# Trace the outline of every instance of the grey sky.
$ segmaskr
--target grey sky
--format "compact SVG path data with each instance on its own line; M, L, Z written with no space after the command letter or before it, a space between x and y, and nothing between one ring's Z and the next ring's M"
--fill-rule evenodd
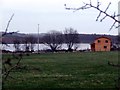
M111 29L113 30L109 32L109 29L113 22L112 20L108 18L109 19L104 20L104 22L100 23L101 22L96 22L95 20L99 12L97 10L91 9L86 10L82 11L83 10L75 12L66 10L65 9L64 4L67 4L68 7L79 7L84 4L81 2L88 2L89 4L89 0L0 0L0 13L1 11L0 17L0 21L3 21L1 22L0 23L0 29L2 32L5 28L8 21L10 17L13 13L15 14L9 28L9 31L15 31L19 30L21 34L22 33L37 33L37 25L40 24L40 33L45 33L49 31L50 30L55 30L62 31L66 28L67 28L71 27L75 29L80 33L88 34L90 33L95 34L93 33L100 34L118 34L118 30L116 29ZM108 3L112 1L112 5L111 5L109 10L107 11L112 14L113 14L114 11L118 12L118 1L120 0L99 0L102 3L101 8L103 8L107 7ZM97 0L92 0L93 4L97 5L96 4L96 2Z

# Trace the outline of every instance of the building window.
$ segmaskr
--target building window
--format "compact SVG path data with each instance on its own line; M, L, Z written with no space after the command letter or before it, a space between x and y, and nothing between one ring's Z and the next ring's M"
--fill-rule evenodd
M108 46L104 46L104 49L108 48L106 47Z
M98 43L100 43L100 40L98 40Z
M105 43L108 43L108 40L105 40Z

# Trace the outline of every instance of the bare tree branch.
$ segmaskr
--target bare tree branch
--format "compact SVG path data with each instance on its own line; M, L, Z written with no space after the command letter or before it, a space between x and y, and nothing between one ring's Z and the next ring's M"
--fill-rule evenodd
M102 13L103 12L100 12L96 19L97 22L99 18Z
M6 35L7 32L11 21L12 21L14 15L13 13L10 19L7 24L5 31L2 35L2 36Z
M116 23L115 21L110 28L109 31L112 30L113 26L114 27Z
M114 28L119 28L120 26L120 25L119 25Z
M108 16L104 16L100 21L101 22Z
M113 21L114 19L114 22L110 28L110 30L114 27L116 23L120 24L120 22L117 18L119 15L120 17L120 14L116 14L115 11L113 15L111 15L108 13L107 12L107 11L109 8L111 4L111 2L109 3L105 10L100 9L99 5L100 6L101 5L99 1L97 1L97 6L93 5L91 1L91 0L90 1L89 3L83 3L84 5L80 7L76 8L68 8L65 3L65 9L67 10L71 10L75 11L88 9L91 8L93 8L99 11L99 13L96 19L97 22L99 19L100 19L100 23L101 22L108 17L112 19ZM101 19L100 18L103 13L103 15L106 15L102 18ZM118 28L117 26L116 28Z
M99 1L97 1L97 7L98 9L100 5L101 5ZM90 5L92 5L91 2Z
M4 62L3 64L4 68L3 66L4 70L2 74L3 80L3 84L7 78L12 70L18 67L20 63L20 62L22 59L22 54L20 54L17 56L12 55L14 56L12 57L18 59L17 63L9 68L6 68L5 64L9 64ZM11 61L10 60L10 62L11 62Z
M111 4L111 2L110 2L107 7L105 11L103 12L106 12L110 6Z

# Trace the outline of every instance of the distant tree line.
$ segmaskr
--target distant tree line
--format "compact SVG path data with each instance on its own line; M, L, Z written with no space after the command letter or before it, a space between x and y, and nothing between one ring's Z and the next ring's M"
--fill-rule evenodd
M42 44L43 44L49 47L51 49L45 50L47 51L54 52L59 51L63 51L61 50L68 52L66 51L71 52L74 50L75 52L79 46L78 44L82 42L80 41L84 41L80 39L83 39L75 29L71 28L65 28L65 30L63 32L55 30L51 30L46 33L45 34L41 36L41 34L38 36L34 35L30 34L28 34L20 38L15 37L13 40L14 47L16 52L34 52L35 50L35 44L38 44L38 38L39 36L39 43ZM118 44L114 42L113 46L112 44L111 50L120 50L120 48L119 44ZM62 45L65 44L66 44L67 48L68 49L62 49ZM92 39L93 37L95 38L100 36L98 35L94 35L93 34ZM113 42L116 39L118 38L113 38L112 36ZM89 35L90 38L86 38L88 39L91 39L91 38ZM86 39L85 37L83 38Z
M80 43L79 36L78 32L76 32L78 31L72 28L65 28L64 32L63 33L59 31L55 30L51 30L44 35L43 37L39 37L39 36L37 37L36 37L32 35L28 35L22 39L19 39L15 38L13 42L16 53L17 51L21 51L21 49L22 47L23 51L29 52L33 52L34 50L35 44L39 43L36 41L38 41L38 37L40 38L39 39L40 43L45 45L49 47L51 50L51 51L55 52L59 50L61 50L62 44L66 44L67 46L67 50L65 51L73 51L73 47L75 47L74 49L76 50L78 47L78 45L76 44ZM20 44L22 43L23 45L21 48Z

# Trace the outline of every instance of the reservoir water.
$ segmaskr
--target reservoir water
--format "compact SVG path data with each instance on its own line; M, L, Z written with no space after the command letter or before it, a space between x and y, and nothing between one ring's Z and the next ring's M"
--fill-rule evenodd
M76 45L78 46L77 50L82 50L91 49L90 46L90 44L88 43L81 43ZM0 45L0 49L4 50L15 51L14 44L8 44L8 46L4 45ZM49 49L51 48L43 44L39 44L39 50L44 50ZM66 44L62 44L61 49L67 49L67 45ZM34 47L34 51L37 51L38 49L38 44L35 44ZM22 50L24 50L24 44L20 44L21 51ZM74 45L73 48L74 50Z

